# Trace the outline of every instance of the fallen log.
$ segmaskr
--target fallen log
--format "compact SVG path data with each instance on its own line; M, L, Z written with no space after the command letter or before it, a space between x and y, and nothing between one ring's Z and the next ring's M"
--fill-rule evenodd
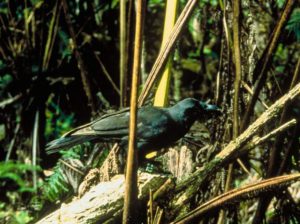
M117 175L108 182L102 182L93 187L80 198L74 197L72 201L68 203L64 203L55 211L37 222L39 224L51 223L55 224L60 223L68 224L81 223L81 224L88 223L108 223L113 222L119 219L122 212L124 200L125 179L123 175ZM138 178L139 196L139 200L144 200L148 198L150 189L154 192L167 180L167 176L162 176L162 175L139 172Z

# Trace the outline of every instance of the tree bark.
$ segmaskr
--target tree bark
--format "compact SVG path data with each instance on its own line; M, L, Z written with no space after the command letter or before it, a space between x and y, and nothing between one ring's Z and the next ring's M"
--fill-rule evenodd
M74 197L72 201L68 203L64 203L55 211L37 222L37 224L53 223L57 224L58 223L70 224L79 223L83 224L88 223L113 223L121 217L124 201L125 180L124 175L117 175L109 182L102 182L91 188L82 198ZM139 173L138 180L139 186L139 200L144 200L148 197L150 188L154 192L158 190L168 177L155 174L143 173Z

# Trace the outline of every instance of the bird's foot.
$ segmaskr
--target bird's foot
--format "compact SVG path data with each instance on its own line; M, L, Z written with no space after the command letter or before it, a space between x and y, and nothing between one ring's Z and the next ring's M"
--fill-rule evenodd
M144 163L139 169L143 172L151 173L154 174L152 173L157 173L162 174L168 176L173 176L171 172L168 171L163 168L161 163L154 161L148 161Z

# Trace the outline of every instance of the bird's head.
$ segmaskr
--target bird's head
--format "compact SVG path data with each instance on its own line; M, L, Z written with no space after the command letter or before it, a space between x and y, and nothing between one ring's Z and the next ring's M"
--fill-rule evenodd
M173 107L172 112L176 114L175 116L179 119L181 119L189 125L191 125L196 120L203 120L212 115L215 114L219 115L221 113L221 109L218 106L201 101L198 100L193 98L188 98L179 102L175 105Z

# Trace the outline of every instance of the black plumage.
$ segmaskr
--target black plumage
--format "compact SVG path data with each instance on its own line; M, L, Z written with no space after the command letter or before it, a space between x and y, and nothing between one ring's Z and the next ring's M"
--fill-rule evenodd
M215 113L220 111L219 107L191 98L187 98L168 108L164 108L148 106L142 107L138 109L137 126L137 145L139 158L143 157L145 154L149 153L149 150L157 149L157 150L167 146L183 137L189 130L193 123L197 120L202 120L212 113ZM125 109L118 112L105 115L88 124L76 128L62 136L62 137L47 144L46 152L52 153L64 148L68 148L87 141L118 141L121 147L126 148L128 143L129 125L129 119L130 113L129 109Z

